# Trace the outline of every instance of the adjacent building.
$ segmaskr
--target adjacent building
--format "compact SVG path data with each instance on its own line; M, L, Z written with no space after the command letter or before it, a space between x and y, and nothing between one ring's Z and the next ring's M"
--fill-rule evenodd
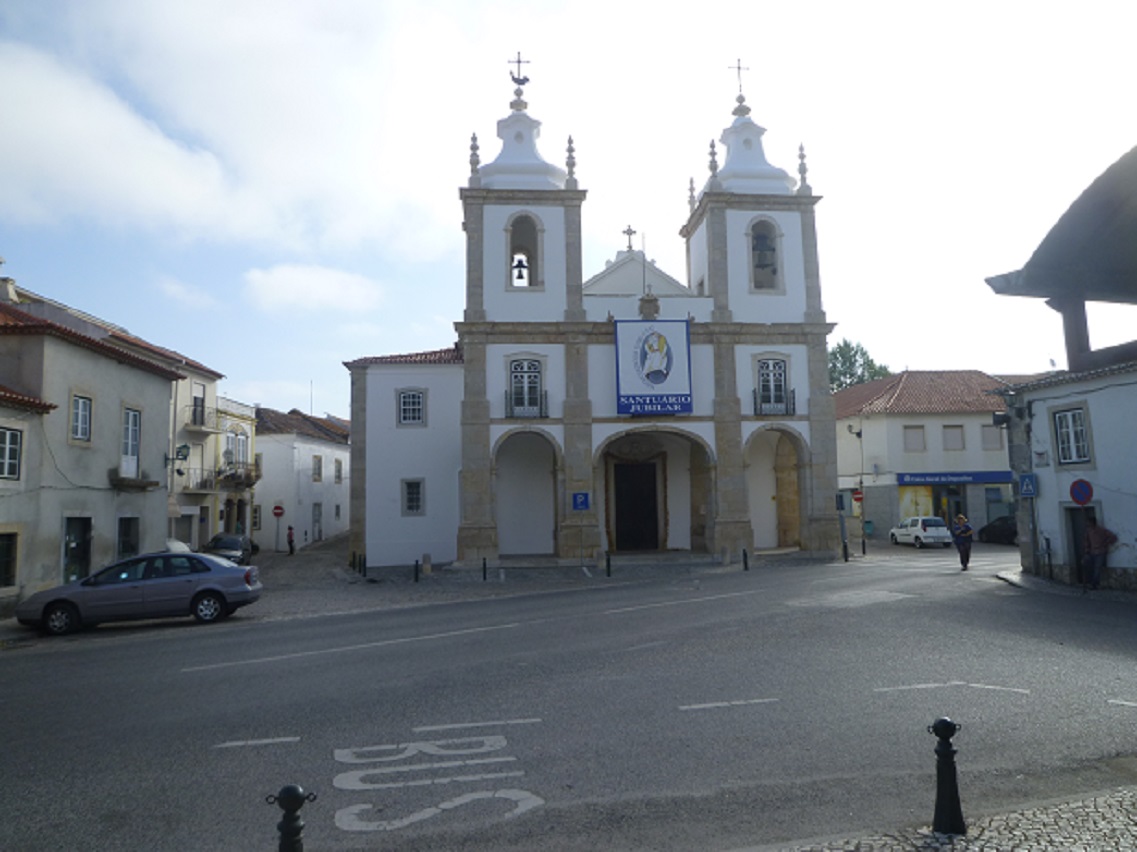
M21 596L66 580L84 577L97 567L120 557L163 547L167 534L166 464L168 460L170 387L182 374L162 364L108 343L104 329L44 304L22 304L10 279L3 279L0 295L0 424L4 466L0 478L0 562L5 566L0 577L0 609L9 610Z
M1091 344L1086 303L1137 305L1137 152L1134 148L1098 177L1058 220L1022 269L986 279L995 293L1040 298L1062 315L1068 370L1033 381L1017 383L1004 390L1012 460L1021 499L1018 514L1021 547L1023 570L1068 583L1080 583L1085 527L1090 518L1115 532L1120 540L1109 555L1102 585L1137 591L1137 460L1131 439L1137 416L1137 340L1095 349Z
M286 528L293 527L296 548L347 532L350 524L351 458L351 425L346 421L330 416L319 418L293 409L286 413L258 406L255 410L257 440L256 467L261 477L252 516L252 537L262 548L287 549Z
M581 250L583 203L571 138L564 169L544 161L536 146L540 126L517 88L507 116L497 123L501 149L494 161L483 164L476 136L471 146L469 182L461 191L466 249L465 309L454 346L436 351L360 358L346 364L352 374L352 545L372 565L408 564L417 559L468 564L514 556L596 560L606 552L690 551L735 560L743 552L782 549L832 555L839 544L833 404L828 387L826 337L831 329L822 308L812 187L801 154L798 182L765 159L760 128L741 94L722 137L723 163L713 144L704 186L690 185L687 221L679 229L688 249L684 283L660 270L629 243L603 271L585 279Z
M884 535L900 518L922 515L952 518L963 512L977 529L998 517L1014 513L1015 498L1004 427L995 423L995 416L1007 407L998 392L1008 387L1008 381L977 371L909 371L845 388L833 394L836 415L839 482L845 508L850 516L864 520L866 533Z

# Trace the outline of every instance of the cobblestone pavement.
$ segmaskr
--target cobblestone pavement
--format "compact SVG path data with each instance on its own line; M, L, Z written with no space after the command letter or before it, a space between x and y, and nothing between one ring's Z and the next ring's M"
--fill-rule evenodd
M305 547L293 555L262 550L255 559L266 591L260 602L235 617L263 620L291 619L547 591L593 588L621 583L659 581L662 572L668 582L699 584L699 578L709 573L741 570L741 565L722 565L708 559L669 563L661 572L660 566L626 559L613 566L610 577L605 567L556 564L477 568L436 568L428 572L407 567L360 572L350 568L346 535ZM1074 800L1037 803L1014 812L967 820L968 832L965 836L935 834L928 826L857 838L826 838L781 845L754 847L748 852L1040 852L1105 852L1109 850L1137 850L1137 788L1136 784L1095 792ZM1083 591L1012 571L997 575L1003 581L1041 594L1082 595ZM10 619L0 620L0 650L38 636ZM1137 596L1128 593L1099 591L1090 595L1137 603Z

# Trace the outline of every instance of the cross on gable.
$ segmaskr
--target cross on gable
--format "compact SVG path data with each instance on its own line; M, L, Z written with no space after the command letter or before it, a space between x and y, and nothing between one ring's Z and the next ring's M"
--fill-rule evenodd
M628 243L627 250L632 252L633 248L632 241L632 236L637 233L629 224L627 228L622 232L628 239Z

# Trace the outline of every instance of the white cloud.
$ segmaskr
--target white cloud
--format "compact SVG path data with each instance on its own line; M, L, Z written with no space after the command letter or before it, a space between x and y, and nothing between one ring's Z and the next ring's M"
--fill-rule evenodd
M314 265L282 264L266 269L252 269L244 274L247 296L258 309L268 312L296 311L311 312L352 312L358 314L375 308L382 302L383 292L381 285L361 275Z
M160 276L158 283L160 290L171 300L183 306L201 309L213 308L219 304L217 299L209 293L201 288L189 285L171 276Z

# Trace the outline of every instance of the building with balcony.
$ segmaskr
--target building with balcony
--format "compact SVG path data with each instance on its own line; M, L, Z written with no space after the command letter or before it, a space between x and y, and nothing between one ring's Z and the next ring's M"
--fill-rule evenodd
M103 327L46 303L23 299L11 279L0 279L0 505L0 611L14 606L19 598L64 581L87 576L91 571L118 558L163 547L167 532L166 462L169 438L170 387L184 376L168 366L111 344Z

